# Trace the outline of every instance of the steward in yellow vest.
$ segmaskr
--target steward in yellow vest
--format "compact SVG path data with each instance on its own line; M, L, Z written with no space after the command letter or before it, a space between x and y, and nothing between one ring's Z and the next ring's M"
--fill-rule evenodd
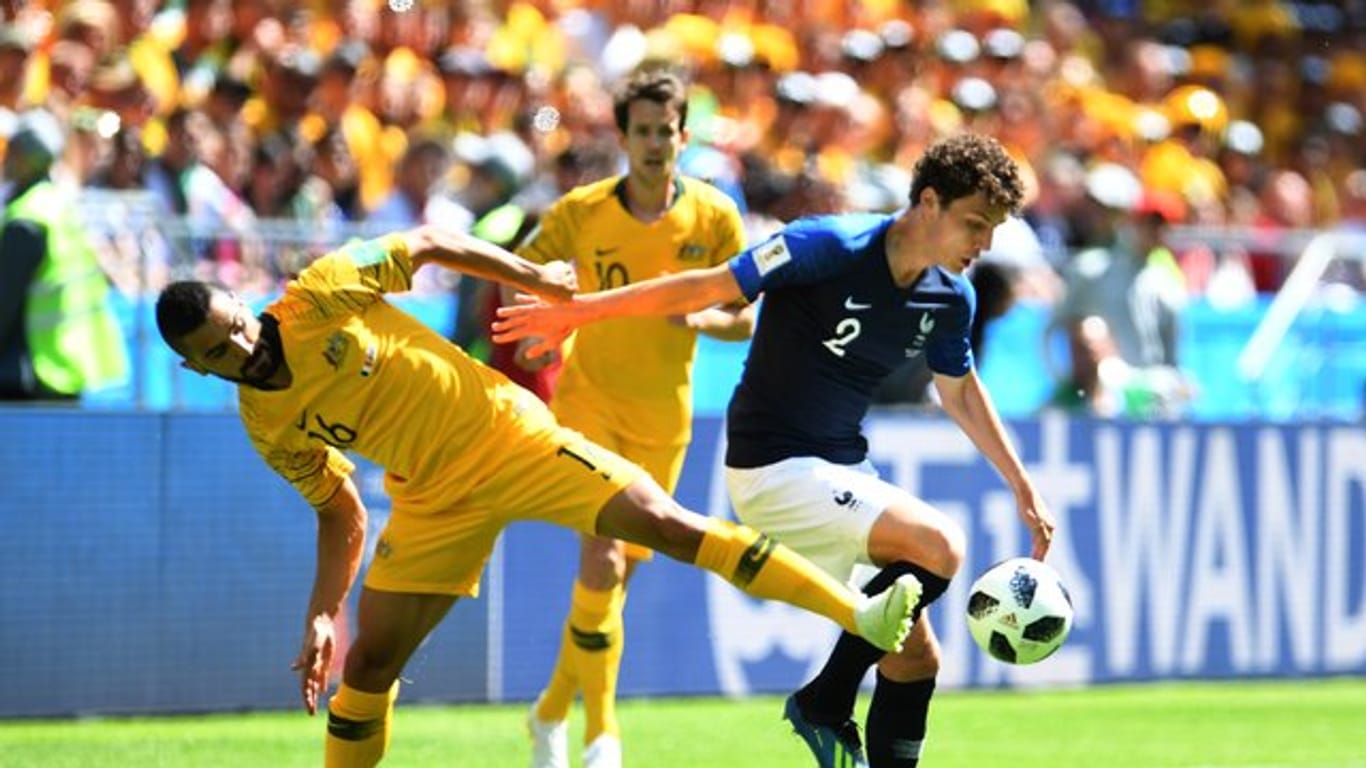
M62 129L48 112L32 112L24 114L9 142L4 165L4 176L13 185L6 197L0 233L0 399L75 399L83 392L116 383L127 375L127 361L122 334L108 303L109 284L80 225L71 199L49 177L50 168L62 145Z

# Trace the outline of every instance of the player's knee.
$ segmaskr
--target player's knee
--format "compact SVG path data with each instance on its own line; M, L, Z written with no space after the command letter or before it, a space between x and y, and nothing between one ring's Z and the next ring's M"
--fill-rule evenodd
M899 542L895 559L913 563L935 574L947 579L953 577L961 567L965 559L966 551L966 541L964 533L957 525L947 522L945 524L924 528L917 533L913 540Z
M363 638L359 636L346 655L344 677L348 684L363 690L384 690L398 678L403 662L398 653L379 644L365 642Z
M966 558L967 547L965 534L961 527L955 524L942 526L938 533L938 547L942 554L942 565L943 569L940 574L950 578L960 570Z
M874 562L881 563L905 562L914 564L944 579L951 579L962 566L966 555L966 537L961 527L950 517L925 505L893 506L878 517L869 533L868 551Z
M591 589L601 590L611 589L625 580L627 568L627 561L624 545L612 538L596 537L585 537L581 550L579 580Z
M951 579L962 566L966 553L966 538L961 528L952 522L946 521L944 523L933 527L923 537L923 544L929 553L928 559L920 564L936 574Z

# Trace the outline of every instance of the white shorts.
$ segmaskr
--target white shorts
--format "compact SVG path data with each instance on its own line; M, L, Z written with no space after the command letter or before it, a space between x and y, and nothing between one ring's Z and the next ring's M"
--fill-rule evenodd
M870 461L855 465L839 465L815 457L795 457L762 467L747 469L725 468L729 496L741 523L770 535L839 580L861 585L876 571L855 566L872 566L868 553L868 540L873 523L887 508L898 502L909 504L909 493L880 479Z

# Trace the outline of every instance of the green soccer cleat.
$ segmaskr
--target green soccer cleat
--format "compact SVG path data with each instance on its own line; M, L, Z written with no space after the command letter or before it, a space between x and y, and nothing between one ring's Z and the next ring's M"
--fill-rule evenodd
M876 595L862 599L855 608L855 622L860 636L878 648L890 652L898 652L902 650L904 642L912 627L912 613L919 603L923 586L914 575L906 574L897 579L889 588Z
M794 694L786 700L784 718L790 722L795 732L805 741L821 768L870 768L862 747L857 724L850 719L838 728L811 722L802 713Z

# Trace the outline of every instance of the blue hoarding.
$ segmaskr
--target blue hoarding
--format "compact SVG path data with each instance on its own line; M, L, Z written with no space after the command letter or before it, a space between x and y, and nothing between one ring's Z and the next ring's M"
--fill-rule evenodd
M975 650L961 617L971 576L998 560L1028 551L1011 494L950 421L880 413L867 423L872 458L884 475L958 519L969 533L970 564L931 612L945 653L940 683L947 687L1064 684L1191 677L1302 676L1366 673L1366 431L1359 424L1121 424L1049 416L1010 424L1024 460L1060 522L1050 561L1066 580L1078 611L1073 635L1058 655L1032 668L1007 668ZM287 668L297 649L313 565L313 520L307 506L259 462L232 414L132 414L7 408L0 417L0 675L0 716L289 707L297 701L296 680ZM837 632L833 624L783 605L753 601L718 579L659 557L638 571L628 598L623 693L655 695L788 690L813 671ZM515 523L499 543L478 601L462 601L405 670L407 701L529 699L544 682L554 661L578 556L573 534L541 524ZM721 476L724 435L720 419L699 418L678 494L687 507L729 517ZM362 462L356 479L371 509L371 541L388 514L380 470Z

